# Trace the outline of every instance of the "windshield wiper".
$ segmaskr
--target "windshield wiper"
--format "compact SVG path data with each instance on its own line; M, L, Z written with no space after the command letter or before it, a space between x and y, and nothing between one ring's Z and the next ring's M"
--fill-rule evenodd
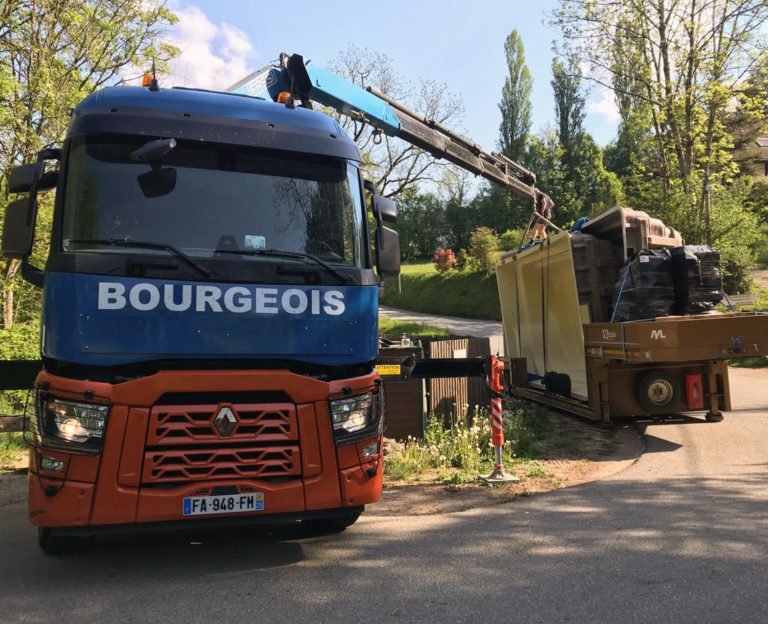
M299 258L309 260L322 267L332 274L343 283L346 284L350 281L348 277L340 272L331 265L312 254L304 252L294 252L275 249L247 249L243 250L221 249L217 249L215 253L220 253L251 256L271 256L280 257Z
M133 240L129 238L121 239L112 238L110 239L88 239L70 240L68 244L95 244L120 247L128 247L165 250L179 258L202 274L206 277L210 277L214 274L207 268L196 261L191 257L174 246L167 244Z

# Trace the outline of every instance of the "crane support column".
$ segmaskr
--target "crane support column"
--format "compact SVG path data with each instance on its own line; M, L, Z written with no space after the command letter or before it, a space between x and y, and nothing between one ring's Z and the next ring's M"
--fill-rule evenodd
M495 454L494 470L487 476L481 478L488 483L511 482L518 482L519 478L505 473L503 466L503 448L504 444L502 400L503 390L503 379L504 363L494 356L490 356L489 384L491 395L491 408L492 442Z

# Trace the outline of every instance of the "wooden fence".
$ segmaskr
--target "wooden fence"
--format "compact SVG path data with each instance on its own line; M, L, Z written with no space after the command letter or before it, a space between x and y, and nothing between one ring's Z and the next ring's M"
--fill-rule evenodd
M23 431L23 416L9 415L0 414L0 433L9 432L19 432Z

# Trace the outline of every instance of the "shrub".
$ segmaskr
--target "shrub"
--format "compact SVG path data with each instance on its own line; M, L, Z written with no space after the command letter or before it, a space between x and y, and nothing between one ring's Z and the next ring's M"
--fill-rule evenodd
M521 245L523 233L519 230L506 230L500 237L500 245L499 247L501 251L509 251L518 249Z
M434 255L432 261L437 271L441 273L444 273L450 270L453 266L456 260L454 252L450 249L438 249Z
M472 232L470 239L471 251L474 267L479 271L489 275L494 271L497 258L500 241L498 236L490 227L479 227Z
M469 265L470 259L469 255L465 249L460 249L457 255L453 268L458 271L464 271Z

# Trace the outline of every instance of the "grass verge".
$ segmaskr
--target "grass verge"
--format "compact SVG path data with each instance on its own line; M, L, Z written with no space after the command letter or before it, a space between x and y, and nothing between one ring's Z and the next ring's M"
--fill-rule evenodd
M25 459L28 446L25 441L22 433L15 432L0 433L0 470L10 470L18 468L18 463Z
M405 322L383 317L379 317L379 333L398 336L405 333L408 337L423 336L452 336L451 332L442 328L430 325L411 322Z
M495 275L487 276L481 273L450 271L443 274L438 273L431 262L425 262L403 265L401 273L402 292L398 292L397 280L387 280L384 296L380 299L383 305L419 312L460 317L501 320L501 312Z
M491 425L487 410L477 410L447 423L432 416L428 421L423 440L409 438L401 444L395 444L393 450L385 457L384 468L385 480L403 482L417 482L428 478L437 480L448 485L459 485L477 482L478 475L492 472L494 461L494 451L491 440ZM503 464L523 479L549 477L549 473L538 459L543 452L548 453L559 444L552 438L557 437L545 418L540 417L540 410L528 402L508 398L504 405L504 433ZM579 450L569 448L568 440L563 440L562 454Z

